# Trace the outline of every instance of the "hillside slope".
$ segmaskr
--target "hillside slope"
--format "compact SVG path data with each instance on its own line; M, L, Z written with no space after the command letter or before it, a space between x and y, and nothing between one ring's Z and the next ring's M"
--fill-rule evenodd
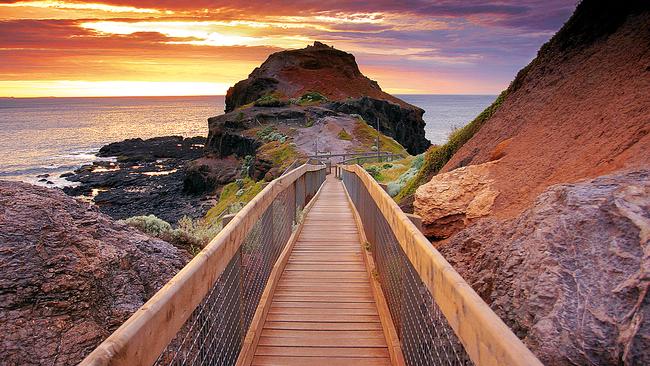
M538 57L518 76L499 108L443 168L441 172L447 172L462 166L479 164L500 158L489 174L500 194L494 203L493 214L499 217L512 217L530 205L535 198L550 185L595 177L625 168L646 167L650 162L650 13L631 9L628 16L622 15L620 9L593 6L587 1L559 34L540 50ZM617 15L623 21L616 27ZM614 24L599 21L603 18L607 19Z
M449 144L428 151L419 179L427 181L415 190L414 212L422 216L424 233L461 275L546 365L638 365L650 363L650 279L648 275L650 241L650 2L607 2L586 0L579 4L570 20L539 52L537 58L521 71L509 87L487 111L451 137Z

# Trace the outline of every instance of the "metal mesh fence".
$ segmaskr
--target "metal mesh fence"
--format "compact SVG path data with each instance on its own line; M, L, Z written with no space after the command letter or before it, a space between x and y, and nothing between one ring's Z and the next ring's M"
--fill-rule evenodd
M297 224L298 214L315 194L325 179L325 169L311 172L307 172L282 191L278 195L260 217L242 242L237 252L204 299L197 307L174 338L158 358L155 365L235 365L245 336L254 315L267 281L274 265Z
M370 243L381 286L400 340L406 364L411 365L473 365L453 330L450 326L425 285L403 251L392 230L373 199L361 180L355 173L342 170L341 175L346 188L361 218L367 238Z

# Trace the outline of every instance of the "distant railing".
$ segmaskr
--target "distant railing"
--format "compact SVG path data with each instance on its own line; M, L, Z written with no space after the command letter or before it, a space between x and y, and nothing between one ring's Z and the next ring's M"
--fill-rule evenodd
M360 165L347 166L341 165L337 169L337 175L342 178L345 187L357 211L371 249L380 283L402 347L406 365L542 365L537 359L451 266L414 225L393 200Z
M270 183L231 220L224 228L200 253L84 360L80 365L220 365L234 365L269 276L280 253L292 234L293 229L304 207L311 199L325 180L326 171L324 165L310 165L304 164Z

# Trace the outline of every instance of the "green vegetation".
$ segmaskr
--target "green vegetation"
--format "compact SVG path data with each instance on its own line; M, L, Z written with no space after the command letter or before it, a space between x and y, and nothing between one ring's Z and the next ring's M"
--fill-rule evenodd
M209 225L204 219L194 220L186 216L180 219L175 229L167 222L153 215L131 217L121 221L151 236L159 238L166 241L179 248L186 250L194 256L221 230L221 225Z
M365 120L360 115L350 115L357 118L357 122L353 132L354 137L360 142L357 149L360 152L365 152L370 150L376 151L376 140L378 132L373 128L367 124ZM408 153L403 146L393 139L381 133L379 134L380 144L380 150L404 156L408 156Z
M275 126L269 125L262 129L257 132L257 137L266 142L278 141L283 144L287 139L287 136L280 132L276 130Z
M301 157L301 154L295 149L295 144L288 142L272 141L261 146L258 150L258 155L265 160L270 161L280 170L284 170L295 160Z
M305 122L305 127L311 127L313 126L315 121L314 120L312 117L308 116L307 119L306 124Z
M344 129L341 129L337 135L339 139L344 140L350 141L352 140L352 136Z
M326 97L321 94L317 92L309 92L304 94L299 98L291 100L292 103L297 105L304 106L320 104L329 101Z
M249 178L245 178L228 184L221 191L218 203L209 210L203 219L209 224L214 226L219 224L217 217L227 209L230 213L236 213L258 193L263 189L263 182L256 182Z
M442 168L461 147L478 132L483 125L497 110L507 95L508 90L504 90L496 99L493 103L482 112L471 122L465 126L454 131L449 137L448 141L443 145L430 147L424 155L424 161L422 167L417 173L414 178L407 183L395 198L397 202L408 196L412 195L419 186L425 183L434 175L438 173Z
M268 94L256 100L253 104L257 107L282 107L287 105L288 103L285 101L280 100L280 99L277 95L273 94Z
M375 166L367 166L369 167L365 167L365 169L375 180L380 181L384 178L381 175L381 170L379 167Z

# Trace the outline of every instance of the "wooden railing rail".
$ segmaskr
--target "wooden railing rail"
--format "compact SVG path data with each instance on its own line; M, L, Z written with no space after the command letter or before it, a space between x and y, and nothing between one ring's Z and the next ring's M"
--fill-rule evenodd
M234 217L202 251L197 255L174 277L89 355L82 361L81 365L150 365L155 363L186 322L206 296L214 291L215 284L236 255L241 257L242 244L253 227L263 220L270 222L277 219L277 212L269 215L267 211L279 195L287 196L286 201L292 200L297 203L299 191L304 201L308 200L309 194L313 195L324 179L324 165L302 165L270 183ZM291 231L291 224L290 220L281 227L284 236L287 230ZM293 208L293 215L303 207L291 207L287 204L280 208L286 208L286 212ZM282 236L272 231L271 242ZM246 330L239 330L241 336L240 345ZM319 172L316 176L311 175L306 179L308 173ZM239 350L232 350L235 360ZM286 194L289 188L295 197ZM213 359L215 364L219 364L219 358ZM309 184L318 186L308 188Z
M399 256L405 256L404 262L410 265L419 278L420 284L428 290L427 296L431 297L462 345L466 353L475 365L542 365L539 361L523 343L476 293L433 246L402 211L396 203L364 169L358 165L338 165L337 173L343 180L346 188L361 218L375 257L386 253L375 253L388 245L384 242L394 242L395 254L388 260L388 266L399 266ZM404 302L411 301L407 296L420 295L422 290L410 292L398 289L398 299L390 299L386 287L390 284L382 282L383 291L398 309L390 308L394 319L405 318ZM407 364L419 364L424 352L412 356L408 352L419 353L424 345L420 344L403 345ZM378 275L387 282L393 277L398 276L406 270L400 269L383 277L382 272ZM416 323L422 329L422 323L430 320L424 316L414 323L411 318L410 324ZM401 336L411 336L408 329L397 329ZM397 280L399 287L408 286L408 279ZM409 319L405 319L401 327L409 326ZM377 258L378 263L386 259ZM429 305L417 304L421 308ZM414 288L421 289L417 283Z

